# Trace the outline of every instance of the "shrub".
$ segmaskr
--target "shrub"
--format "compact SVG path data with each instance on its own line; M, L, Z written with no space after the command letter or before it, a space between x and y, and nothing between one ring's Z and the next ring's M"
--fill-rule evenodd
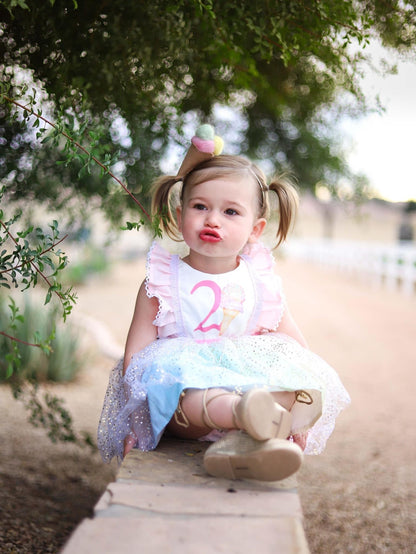
M30 300L26 297L21 317L16 323L12 334L18 339L27 343L39 342L35 339L39 336L43 339L55 334L52 343L52 351L46 355L42 349L19 342L14 342L0 334L0 381L5 381L7 373L7 357L16 347L21 361L19 377L29 379L39 383L47 381L63 382L72 380L83 366L83 355L80 348L80 340L76 329L68 322L62 326L62 317L57 308L41 305ZM0 320L5 323L9 317L5 298L0 296Z

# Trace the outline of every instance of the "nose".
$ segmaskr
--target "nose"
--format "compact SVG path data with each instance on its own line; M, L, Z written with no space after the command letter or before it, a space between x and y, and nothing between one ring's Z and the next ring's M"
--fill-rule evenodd
M205 222L206 225L210 227L220 227L218 213L213 210L209 210L206 215Z

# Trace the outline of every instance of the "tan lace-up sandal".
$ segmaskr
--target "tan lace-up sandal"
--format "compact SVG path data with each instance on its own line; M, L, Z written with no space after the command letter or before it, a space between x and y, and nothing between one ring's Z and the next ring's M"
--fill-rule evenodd
M287 478L299 469L303 460L303 452L297 444L284 439L271 439L263 441L258 441L242 431L230 431L222 438L208 447L205 453L203 462L205 470L212 476L230 479L253 479L263 481L277 481Z
M275 401L271 393L264 389L251 389L243 395L241 399L235 407L235 418L239 428L244 430L253 438L259 440L265 440L273 438L279 438L286 439L290 434L292 418L290 413L283 407Z

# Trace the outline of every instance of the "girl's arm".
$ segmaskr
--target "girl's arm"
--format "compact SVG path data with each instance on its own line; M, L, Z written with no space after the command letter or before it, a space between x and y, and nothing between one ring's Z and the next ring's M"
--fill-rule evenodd
M133 355L143 349L157 338L157 328L152 324L156 317L158 310L158 301L155 297L149 298L146 293L144 281L140 287L137 297L133 316L126 342L124 355L123 374L124 374L130 362Z
M293 338L298 342L305 348L309 348L308 347L307 343L291 314L286 304L284 313L282 318L279 324L277 331L285 334Z

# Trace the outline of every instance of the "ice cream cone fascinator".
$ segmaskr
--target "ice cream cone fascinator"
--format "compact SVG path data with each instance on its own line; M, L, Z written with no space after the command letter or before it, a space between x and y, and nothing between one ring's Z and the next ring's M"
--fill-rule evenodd
M221 154L224 143L222 138L215 135L214 128L208 124L203 124L197 128L195 135L191 138L191 145L180 167L176 177L179 180L183 179L194 167L203 161L207 160L216 155Z

